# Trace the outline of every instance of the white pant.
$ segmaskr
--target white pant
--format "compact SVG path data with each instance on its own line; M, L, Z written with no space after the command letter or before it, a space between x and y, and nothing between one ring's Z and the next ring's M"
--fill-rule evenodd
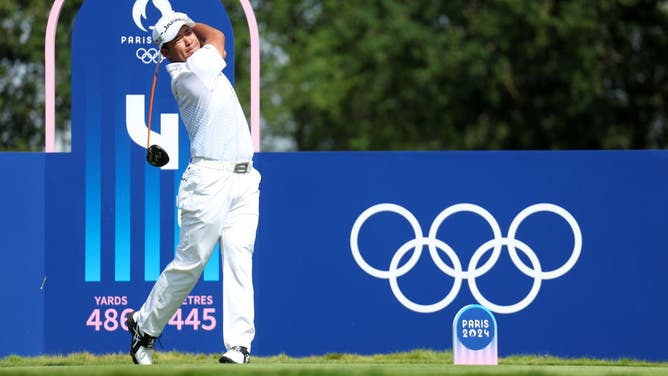
M177 200L181 224L180 237L174 260L166 266L139 312L137 322L142 331L152 336L159 336L170 319L196 284L215 247L219 242L221 251L223 299L223 336L225 347L244 346L250 350L255 333L254 320L254 294L252 276L252 258L259 214L259 193L260 173L253 168L247 173L236 173L213 168L208 164L192 162L183 174L178 193Z

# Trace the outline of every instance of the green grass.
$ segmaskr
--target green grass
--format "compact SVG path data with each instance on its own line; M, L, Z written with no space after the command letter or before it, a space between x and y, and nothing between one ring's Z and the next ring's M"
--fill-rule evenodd
M366 375L558 375L668 375L668 362L655 363L630 359L609 360L580 358L576 359L567 359L548 356L513 356L500 358L498 366L454 366L452 352L439 352L427 350L416 350L409 352L366 356L334 353L318 356L296 358L283 355L268 357L253 357L250 365L220 365L217 361L219 355L189 354L170 352L156 352L154 359L155 365L148 367L134 366L127 354L94 355L87 353L79 353L62 356L48 356L28 357L10 356L0 359L0 374L25 375L155 375L167 376L176 375L295 375L332 375L341 376Z

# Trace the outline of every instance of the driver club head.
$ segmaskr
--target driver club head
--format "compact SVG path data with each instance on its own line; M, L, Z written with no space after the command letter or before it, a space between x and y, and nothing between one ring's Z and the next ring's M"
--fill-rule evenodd
M150 146L147 150L146 161L151 165L155 167L161 167L165 165L169 162L169 157L167 153L163 148L155 144Z

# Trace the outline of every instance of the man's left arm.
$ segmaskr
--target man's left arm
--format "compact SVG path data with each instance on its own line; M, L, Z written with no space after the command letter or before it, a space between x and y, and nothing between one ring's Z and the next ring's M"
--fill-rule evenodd
M223 59L227 58L226 57L225 42L225 37L223 33L219 30L215 28L205 24L201 23L196 23L192 28L192 30L198 38L202 46L209 44L210 45L214 46Z

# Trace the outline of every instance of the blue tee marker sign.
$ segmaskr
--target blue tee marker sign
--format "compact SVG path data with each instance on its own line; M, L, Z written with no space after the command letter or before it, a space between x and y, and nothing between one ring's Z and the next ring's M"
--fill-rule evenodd
M498 351L497 328L496 320L491 312L486 308L477 304L472 304L464 307L457 313L453 321L453 350L454 364L485 365L494 365L498 364Z

